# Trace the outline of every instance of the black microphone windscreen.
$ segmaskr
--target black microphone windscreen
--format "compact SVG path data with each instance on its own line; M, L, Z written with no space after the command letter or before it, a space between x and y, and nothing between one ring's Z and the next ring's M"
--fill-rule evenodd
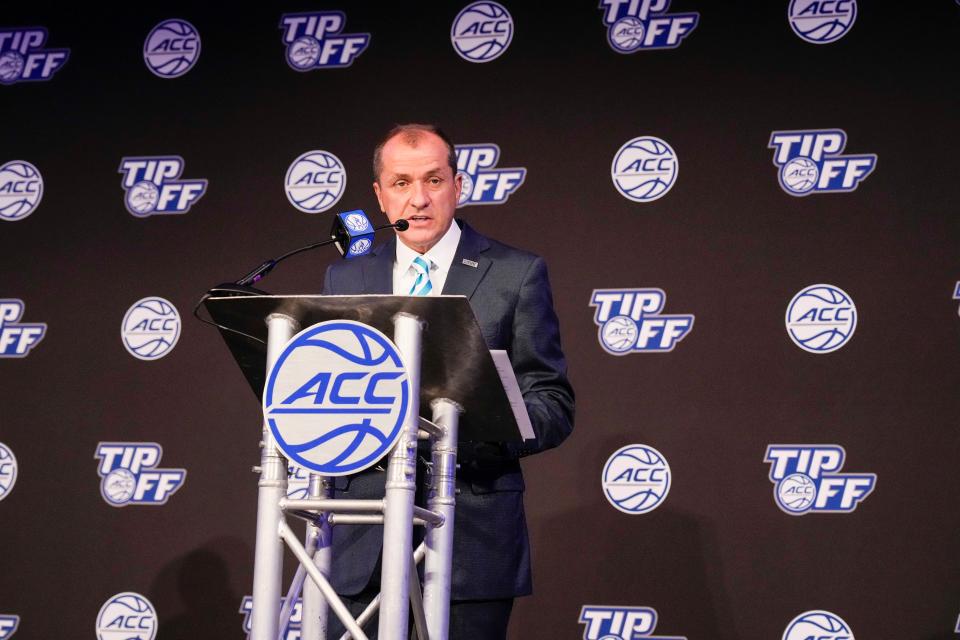
M406 231L409 227L409 222L404 219L399 219L395 224L396 229L399 231Z

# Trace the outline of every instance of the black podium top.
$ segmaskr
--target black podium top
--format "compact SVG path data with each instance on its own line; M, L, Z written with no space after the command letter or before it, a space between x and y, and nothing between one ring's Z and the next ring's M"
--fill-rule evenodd
M262 398L266 374L267 317L278 312L293 318L301 330L320 322L339 319L356 321L376 328L392 339L394 332L392 317L401 311L416 316L425 322L422 345L420 409L423 416L429 419L431 401L440 397L450 398L465 408L459 424L459 441L485 441L518 442L522 441L509 401L467 298L463 296L420 297L387 295L331 296L306 295L296 296L250 295L207 298L205 305L214 321L229 329L220 332L258 399Z

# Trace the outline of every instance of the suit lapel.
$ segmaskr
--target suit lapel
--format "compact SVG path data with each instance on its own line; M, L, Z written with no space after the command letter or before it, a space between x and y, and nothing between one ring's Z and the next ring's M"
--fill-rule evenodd
M394 237L374 251L372 259L363 262L364 294L393 294L393 269L396 253L396 238Z
M462 234L442 292L443 295L463 295L470 299L477 287L491 265L491 260L482 255L490 246L486 238L473 230L465 221L462 226Z

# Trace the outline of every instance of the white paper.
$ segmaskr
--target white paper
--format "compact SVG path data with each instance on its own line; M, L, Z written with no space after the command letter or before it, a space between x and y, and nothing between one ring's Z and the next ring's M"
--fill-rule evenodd
M518 383L506 350L491 350L490 352L512 409L514 416L524 440L534 439L535 436Z

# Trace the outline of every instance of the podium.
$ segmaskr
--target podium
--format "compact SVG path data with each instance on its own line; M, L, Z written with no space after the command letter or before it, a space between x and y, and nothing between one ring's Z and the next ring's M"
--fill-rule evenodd
M392 337L405 365L410 395L397 442L387 454L384 500L333 500L331 478L311 471L307 500L287 499L288 462L265 415L262 432L257 520L251 640L273 640L281 636L298 593L303 592L301 637L305 640L324 640L330 610L341 620L348 632L342 637L368 640L361 627L380 611L378 634L382 640L406 640L410 608L419 639L446 640L448 634L457 442L517 442L522 440L513 411L466 296L417 297L384 295L344 296L277 296L213 291L204 303L255 395L262 399L269 376L288 342L299 330L333 320L360 323ZM329 584L333 526L377 526L384 525L381 595L355 620ZM417 439L430 441L430 491L426 509L413 504L417 483ZM298 558L299 566L281 607L283 544ZM287 523L287 515L307 521L306 539L302 544ZM412 550L414 525L427 527L423 544ZM422 592L416 567L423 560L425 577ZM420 416L421 406L432 409L430 420Z

